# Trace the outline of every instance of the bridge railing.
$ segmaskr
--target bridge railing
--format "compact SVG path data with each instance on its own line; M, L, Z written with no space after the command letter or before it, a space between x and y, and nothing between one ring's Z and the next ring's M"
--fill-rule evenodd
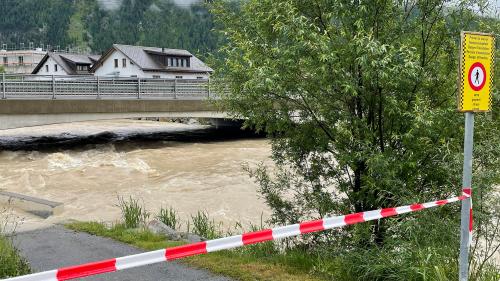
M5 99L204 99L217 97L211 88L211 83L210 79L162 79L156 78L152 79L136 78L132 77L128 78L96 77L91 75L59 76L25 75L14 75L2 74L0 82L0 98Z

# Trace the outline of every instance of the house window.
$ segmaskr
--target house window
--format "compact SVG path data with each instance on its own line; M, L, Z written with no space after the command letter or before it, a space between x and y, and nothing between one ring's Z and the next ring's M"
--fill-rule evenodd
M182 79L184 77L182 76L175 76L176 79Z
M198 76L197 79L203 79L203 77Z
M160 77L160 75L153 75L154 80L155 79L159 79Z
M114 67L117 68L118 68L118 59L114 59Z
M23 64L24 60L23 56L19 56L18 58L19 64Z
M87 71L88 70L88 66L86 65L78 65L77 68L78 66L78 71Z
M181 59L181 67L185 67L184 66L185 59Z
M56 63L54 66L54 71L57 72L58 70L58 66Z
M171 66L172 68L174 60L171 56L171 58L169 58L169 66Z
M137 78L139 76L135 75L131 75L130 77Z
M122 60L122 67L125 68L126 66L126 60L124 57Z
M179 65L179 58L174 59L177 60L175 62L175 66L178 67Z
M8 57L3 57L3 64L8 64Z
M49 71L49 65L45 65L45 69L48 74Z

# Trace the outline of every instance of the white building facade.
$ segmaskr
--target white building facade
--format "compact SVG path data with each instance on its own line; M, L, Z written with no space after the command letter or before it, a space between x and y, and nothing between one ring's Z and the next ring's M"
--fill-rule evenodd
M6 73L11 74L30 74L33 70L47 53L40 48L36 49L30 50L0 50L0 64L4 69Z
M93 65L98 60L100 56L90 55L86 55L67 53L62 53L48 52L43 58L35 68L32 72L32 74L41 75L45 76L48 75L60 76L81 75L93 75L89 71Z
M43 62L39 70L35 73L33 74L44 75L71 75L63 68L62 68L60 64L51 57L50 57L44 62Z
M115 44L94 65L91 70L95 76L106 77L166 79L208 79L213 70L189 52L185 50L158 48Z

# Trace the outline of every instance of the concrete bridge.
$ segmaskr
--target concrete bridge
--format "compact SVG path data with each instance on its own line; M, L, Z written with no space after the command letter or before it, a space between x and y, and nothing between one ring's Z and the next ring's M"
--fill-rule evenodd
M182 80L123 78L107 78L88 76L55 76L9 75L4 74L0 83L0 129L5 129L41 125L96 120L143 117L170 117L175 118L182 117L223 119L227 115L223 112L218 112L211 100L218 98L212 91L210 80Z

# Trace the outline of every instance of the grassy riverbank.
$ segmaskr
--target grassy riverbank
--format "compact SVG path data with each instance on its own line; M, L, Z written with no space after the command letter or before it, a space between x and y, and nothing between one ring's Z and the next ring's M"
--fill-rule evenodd
M271 244L262 244L260 245L254 245L246 248L217 252L206 255L192 257L184 259L180 262L199 268L207 269L212 272L244 281L257 280L298 281L315 281L330 280L316 274L312 273L314 265L310 258L302 254L293 254L281 255L275 254ZM163 236L154 234L147 230L129 230L120 223L108 229L104 224L96 222L75 222L66 225L66 227L73 230L80 231L99 236L106 237L132 245L145 250L154 250L181 245L185 243L172 241L167 241Z
M332 246L326 246L314 248L310 245L323 242L319 240L314 241L315 236L306 236L312 244L298 244L288 239L286 245L279 242L269 242L182 259L181 262L195 267L207 269L211 272L244 281L256 280L319 281L325 280L346 281L397 281L401 280L414 281L446 281L458 279L457 264L458 254L454 248L442 247L450 239L458 241L457 237L443 235L445 226L439 224L441 216L436 209L434 212L427 212L424 217L418 214L413 215L424 227L413 230L399 240L383 245L370 245L354 250L349 241L337 237ZM186 242L168 241L165 236L152 233L145 225L151 215L137 199L131 198L127 200L119 197L119 205L122 212L122 221L110 227L102 223L94 222L74 222L65 226L70 229L110 238L147 250L155 250L182 245ZM238 224L232 229L224 230L222 224L218 224L204 211L191 216L187 222L181 222L177 212L171 208L162 208L154 217L173 229L178 230L182 224L187 226L188 232L210 239L228 236L248 231ZM480 269L473 266L471 272L471 281L498 281L500 276L498 268L490 262L484 262ZM266 228L261 222L261 227L251 226L250 231ZM419 240L417 248L414 241L418 237L425 237L429 239ZM475 262L482 261L476 257Z
M419 256L427 250L416 249L413 254L408 252L419 266L408 266L395 260L389 260L390 256L381 248L377 254L372 252L353 256L342 256L334 257L309 253L305 250L293 250L283 253L278 250L269 242L236 249L216 252L205 255L190 257L179 261L183 263L198 268L206 269L214 273L230 277L240 281L261 280L293 281L360 280L398 280L402 276L412 276L406 280L443 281L453 280L449 275L455 265L446 264L447 259L439 253L436 248L433 256ZM101 223L95 222L75 222L65 225L70 229L109 238L129 244L148 251L181 245L186 243L174 241L167 241L164 236L151 233L148 229L128 229L122 224L117 224L110 228ZM500 276L497 268L486 267L481 277L470 279L478 281L497 281ZM370 273L362 273L357 268L362 268ZM414 274L407 273L411 270ZM392 267L392 271L387 270Z

